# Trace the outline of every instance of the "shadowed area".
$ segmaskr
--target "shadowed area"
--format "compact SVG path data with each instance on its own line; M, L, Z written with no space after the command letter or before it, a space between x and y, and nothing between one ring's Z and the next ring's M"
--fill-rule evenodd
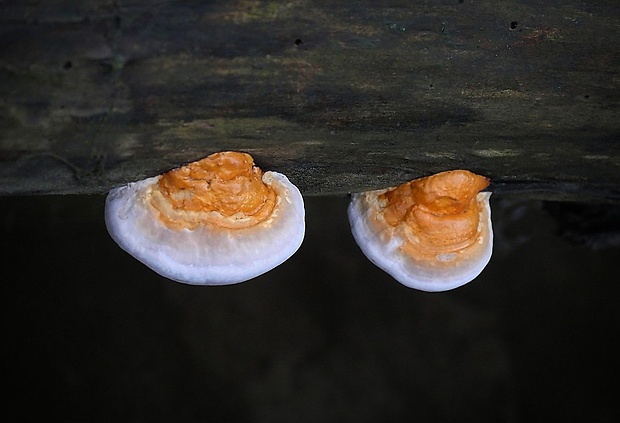
M306 197L308 234L302 247L288 262L255 280L228 287L196 287L175 283L158 276L118 248L104 230L102 196L0 197L0 236L6 273L1 286L5 349L2 371L8 412L25 420L168 422L215 421L247 422L386 421L531 421L551 416L554 420L611 421L618 419L617 392L620 314L617 304L618 246L591 251L554 236L556 224L538 202L491 198L497 245L490 263L478 278L457 290L441 293L426 293L405 288L369 262L354 243L346 217L347 197ZM597 240L603 235L599 219Z

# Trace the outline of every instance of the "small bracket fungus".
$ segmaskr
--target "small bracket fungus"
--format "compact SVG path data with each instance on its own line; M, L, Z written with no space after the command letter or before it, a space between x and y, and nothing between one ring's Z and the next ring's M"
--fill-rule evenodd
M479 192L489 185L489 179L464 170L454 170L411 181L394 188L363 193L353 194L348 210L353 236L363 252L372 262L406 286L426 291L444 291L456 288L474 279L484 269L491 257L493 237L489 204L490 192Z
M305 229L304 204L300 192L284 175L274 172L263 172L254 164L251 155L235 152L221 152L167 173L111 190L106 201L105 219L110 236L127 252L161 275L181 283L207 285L222 285L242 282L260 275L281 264L296 252L303 240Z

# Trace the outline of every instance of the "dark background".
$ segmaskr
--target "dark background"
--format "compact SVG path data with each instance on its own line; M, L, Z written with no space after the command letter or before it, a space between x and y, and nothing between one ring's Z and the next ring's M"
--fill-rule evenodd
M228 287L200 287L181 285L160 277L118 248L107 234L103 220L104 196L0 197L0 215L3 273L2 284L4 351L2 379L5 390L5 411L23 421L239 421L248 422L385 421L530 421L544 419L571 421L610 422L620 417L617 395L620 312L618 308L618 247L595 250L570 243L554 234L559 227L540 201L492 198L496 245L492 261L478 279L452 292L427 293L405 288L370 263L354 244L346 217L347 197L307 197L307 236L300 250L287 263L252 281Z

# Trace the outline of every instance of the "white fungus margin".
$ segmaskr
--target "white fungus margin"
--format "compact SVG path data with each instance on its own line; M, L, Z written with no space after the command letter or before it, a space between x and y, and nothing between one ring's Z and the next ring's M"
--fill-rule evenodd
M200 226L193 230L186 229L176 230L170 229L156 217L157 212L150 203L150 191L157 183L160 176L150 178L111 190L106 200L105 221L110 235L119 246L147 266L161 275L178 282L197 285L224 285L242 282L258 276L281 264L295 253L303 241L305 230L305 215L303 199L298 189L282 174L275 172L264 172L262 178L263 182L271 187L277 194L277 203L270 217L251 227L240 229L231 229L208 226Z
M479 192L476 197L480 209L478 237L471 249L456 251L449 254L438 253L433 261L415 259L403 252L401 247L405 241L404 231L389 225L382 217L382 211L378 196L388 190L375 191L353 194L348 209L348 215L353 235L359 247L368 259L403 285L420 290L434 292L450 290L462 286L477 277L487 265L492 255L493 243L493 234L489 201L491 192Z

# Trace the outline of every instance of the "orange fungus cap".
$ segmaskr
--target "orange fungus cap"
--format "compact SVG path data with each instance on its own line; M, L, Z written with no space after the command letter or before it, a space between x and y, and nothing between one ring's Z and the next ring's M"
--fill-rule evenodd
M454 288L470 281L480 273L490 259L492 247L492 233L489 202L490 193L481 191L489 186L489 179L465 170L454 170L440 173L411 181L390 189L354 194L349 209L349 216L354 236L363 252L376 264L407 286L429 291L440 291Z

